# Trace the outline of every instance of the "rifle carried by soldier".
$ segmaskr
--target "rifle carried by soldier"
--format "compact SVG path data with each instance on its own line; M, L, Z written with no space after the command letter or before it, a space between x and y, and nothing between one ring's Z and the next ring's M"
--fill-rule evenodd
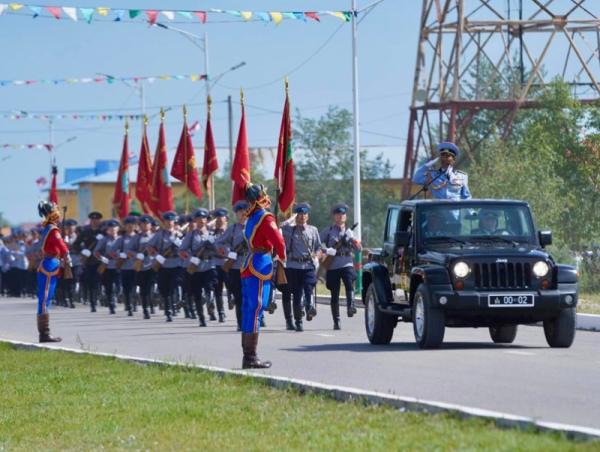
M63 259L62 266L63 264L63 278L67 280L73 279L73 275L70 258L68 259ZM66 239L66 232L65 225L67 209L67 206L63 206L63 216L61 224L61 234L64 239Z
M321 262L318 268L318 277L322 278L327 271L331 265L335 256L339 250L346 246L350 246L348 237L344 234L336 243L333 247L336 253L334 254L326 254L326 255ZM349 230L353 231L359 225L356 222Z
M176 250L181 244L181 238L179 234L180 233L176 233L176 237L170 239L171 242L166 251L158 253L158 249L156 254L154 257L154 262L151 268L157 273L165 262L167 258L174 257L174 254L176 254Z

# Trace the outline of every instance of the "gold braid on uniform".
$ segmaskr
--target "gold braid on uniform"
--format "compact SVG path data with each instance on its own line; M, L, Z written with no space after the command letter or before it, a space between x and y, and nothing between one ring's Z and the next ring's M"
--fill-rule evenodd
M42 224L45 228L48 224L53 224L57 225L60 220L60 212L56 209L55 209L46 216Z

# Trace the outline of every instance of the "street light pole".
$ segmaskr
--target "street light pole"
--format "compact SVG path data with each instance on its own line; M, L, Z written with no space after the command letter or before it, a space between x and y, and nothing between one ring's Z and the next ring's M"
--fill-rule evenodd
M354 210L354 222L359 224L355 231L357 240L361 241L361 230L363 226L361 215L361 200L360 153L359 128L359 98L358 75L357 35L357 9L356 0L351 0L352 26L352 64L353 104L353 174L354 182L353 186ZM358 274L356 291L362 290L362 252L357 252L355 258Z
M231 170L233 162L233 115L232 100L232 96L228 95L227 101L228 105L228 127L229 149L229 166Z
M210 94L210 87L209 64L208 39L207 32L204 32L203 45L205 76L205 80L206 94L207 104ZM215 207L215 196L214 189L213 176L211 173L208 185L210 189L209 196L209 209L214 211Z

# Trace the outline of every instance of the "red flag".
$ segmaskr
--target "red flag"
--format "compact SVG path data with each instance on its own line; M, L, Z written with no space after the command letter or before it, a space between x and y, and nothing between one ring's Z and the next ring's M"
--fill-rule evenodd
M275 165L274 178L275 178L278 196L278 203L282 212L287 215L295 200L295 187L294 166L292 154L292 133L289 103L289 99L286 86L286 96L280 131L278 146L278 150Z
M155 154L152 175L151 208L155 215L160 218L162 213L173 210L173 195L167 167L168 166L167 155L166 142L163 122L161 121L159 132L159 137Z
M186 121L185 119L180 139L171 169L171 176L183 182L189 191L200 200L202 196L202 192L197 172L193 144Z
M247 138L244 106L242 100L242 109L240 125L234 160L231 169L231 180L233 181L232 194L232 205L236 203L237 201L245 199L245 194L246 186L250 181L250 165Z
M211 125L210 102L207 117L204 152L204 158L202 172L202 182L205 190L209 191L209 185L211 182L211 177L218 169L218 164L215 143Z
M59 203L57 191L57 182L56 180L58 171L56 165L52 165L52 174L51 187L49 195L49 201L52 202L57 205Z
M129 155L128 142L127 125L126 129L119 169L112 202L119 218L124 219L129 213L130 196L129 187Z
M152 174L153 168L146 131L146 124L144 124L144 128L138 164L138 168L135 191L136 197L140 203L145 214L151 213L152 191Z

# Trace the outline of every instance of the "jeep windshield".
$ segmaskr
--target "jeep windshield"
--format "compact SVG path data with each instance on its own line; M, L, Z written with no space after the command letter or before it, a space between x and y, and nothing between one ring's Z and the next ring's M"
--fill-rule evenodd
M419 211L418 220L420 241L422 245L469 246L491 246L512 247L524 244L534 245L537 243L530 211L527 206L514 204L471 203L463 206L455 204L423 206Z

